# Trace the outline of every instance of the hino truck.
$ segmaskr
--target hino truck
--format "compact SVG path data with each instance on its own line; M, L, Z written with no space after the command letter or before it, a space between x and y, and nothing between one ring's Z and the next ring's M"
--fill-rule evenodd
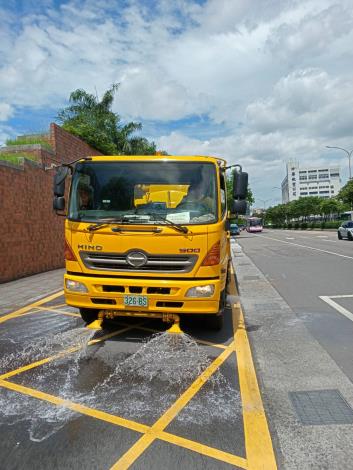
M68 305L78 308L84 321L89 324L98 318L126 316L160 317L194 315L214 330L222 327L226 295L226 285L230 262L229 213L246 213L247 174L235 164L232 208L227 208L226 170L230 168L223 159L203 156L97 156L89 157L58 167L54 179L54 195L53 208L59 214L65 215L65 250L66 272L64 279L65 298ZM71 184L65 190L65 180Z

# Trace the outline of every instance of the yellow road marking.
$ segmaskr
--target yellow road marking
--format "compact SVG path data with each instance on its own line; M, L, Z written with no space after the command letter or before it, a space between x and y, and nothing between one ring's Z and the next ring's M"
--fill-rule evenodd
M38 301L28 305L22 308L4 316L0 317L0 324L5 322L11 319L18 317L32 309L63 295L64 291L62 289L61 291L46 297Z
M255 370L252 358L250 346L246 331L243 313L240 304L236 304L232 310L234 337L238 371L243 413L245 444L248 468L250 470L276 470L277 467L270 434L258 384ZM232 288L236 289L234 280L232 276Z
M39 310L44 311L49 311L62 314L64 315L77 317L81 317L81 315L77 313L60 310L55 308L43 307L37 307Z
M59 406L65 407L84 415L138 432L143 434L152 433L157 438L166 442L171 443L201 454L210 457L247 469L246 460L240 457L191 440L162 431L162 432L152 431L152 427L140 423L113 415L100 410L91 408L41 391L0 379L0 386L7 389Z
M102 411L63 399L59 397L42 392L41 391L0 379L0 386L44 401L49 402L58 406L62 406L78 412L82 414L108 422L117 425L142 433L149 432L149 427L143 424L139 423L106 413Z
M65 356L71 353L83 348L85 346L76 346L78 347L73 347L54 355L35 362L3 374L0 377L0 379L7 379L21 373L40 366L57 359ZM125 332L133 328L131 327L128 327L109 333L98 338L90 340L87 344L89 346L100 342Z
M198 453L239 467L244 469L248 469L246 459L220 450L185 438L162 431L161 433L156 433L157 438L161 440L165 441Z
M121 458L111 469L126 469L157 439L172 443L207 456L250 470L273 470L277 469L270 435L262 402L245 327L244 318L239 304L235 304L232 309L234 340L229 346L220 345L224 350L179 398L151 427L78 404L26 387L3 380L7 378L38 366L75 351L81 348L72 348L56 355L28 365L0 376L0 386L58 405L65 406L77 412L133 430L144 434ZM242 458L202 444L163 431L177 415L191 400L211 376L234 351L236 351L240 386L243 406L244 430L247 459ZM38 306L55 298L62 295L62 291L0 318L0 323L24 314L36 307L41 310L45 309ZM101 337L96 340L92 340L87 344L93 344L131 329L138 328L138 325L131 325L125 328ZM215 344L199 340L201 342L218 347ZM233 291L235 288L234 278L232 277Z
M183 408L184 408L212 375L225 361L234 351L234 340L201 374L176 401L154 424L151 429L154 433L163 431ZM148 433L143 436L111 467L111 470L121 470L129 468L132 463L149 447L156 438L155 434Z

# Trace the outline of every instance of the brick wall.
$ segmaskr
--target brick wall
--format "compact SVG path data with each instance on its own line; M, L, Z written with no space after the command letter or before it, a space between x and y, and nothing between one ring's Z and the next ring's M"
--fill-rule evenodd
M66 162L73 161L82 157L87 156L98 155L102 155L101 153L94 149L77 137L65 131L59 126L53 123L50 126L50 142L56 154L56 158L61 162Z
M0 283L5 282L32 274L58 268L64 266L63 252L64 238L64 217L57 216L52 209L52 191L54 170L43 170L54 161L71 161L84 156L101 154L78 138L73 136L53 123L50 128L50 141L55 154L42 149L36 162L25 159L23 166L16 166L0 161L0 214L1 218L0 237Z

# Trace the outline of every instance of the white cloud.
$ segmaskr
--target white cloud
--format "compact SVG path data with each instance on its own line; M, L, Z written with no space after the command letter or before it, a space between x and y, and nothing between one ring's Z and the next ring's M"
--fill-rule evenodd
M352 64L353 23L350 0L238 0L209 0L202 4L188 0L160 0L146 4L141 0L110 2L106 0L70 0L59 5L49 0L36 10L27 9L21 17L10 10L0 10L3 26L0 35L0 101L0 117L7 121L13 111L21 108L62 107L72 91L78 87L100 95L114 82L122 83L113 108L125 119L150 120L166 123L194 115L207 117L210 122L223 126L222 138L211 137L202 141L185 136L180 132L168 133L156 139L160 147L172 153L195 153L223 155L232 162L240 159L257 178L266 173L266 184L276 186L283 175L283 160L290 158L321 160L325 144L352 146L353 113Z
M269 46L275 54L282 58L287 59L295 55L297 62L301 56L312 56L326 53L339 38L348 34L352 31L353 17L351 9L351 5L345 8L343 4L334 4L325 9L308 13L302 18L296 22L290 23L285 22L275 29L267 41Z
M8 104L6 103L0 103L0 121L6 121L11 117L13 116L14 112L13 108Z
M272 132L276 130L287 130L300 135L325 136L329 138L347 136L351 134L353 127L353 82L349 79L331 77L322 70L314 69L298 70L281 79L274 87L273 94L265 99L259 100L249 104L246 110L248 126L263 133Z

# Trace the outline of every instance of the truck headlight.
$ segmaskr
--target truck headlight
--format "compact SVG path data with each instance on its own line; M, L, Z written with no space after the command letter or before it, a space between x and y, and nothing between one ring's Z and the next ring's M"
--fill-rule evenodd
M186 293L186 297L209 297L213 296L215 288L215 287L212 283L211 285L197 286L190 288Z
M87 293L88 291L87 287L82 283L80 282L68 279L65 280L66 289L71 291L76 292Z

